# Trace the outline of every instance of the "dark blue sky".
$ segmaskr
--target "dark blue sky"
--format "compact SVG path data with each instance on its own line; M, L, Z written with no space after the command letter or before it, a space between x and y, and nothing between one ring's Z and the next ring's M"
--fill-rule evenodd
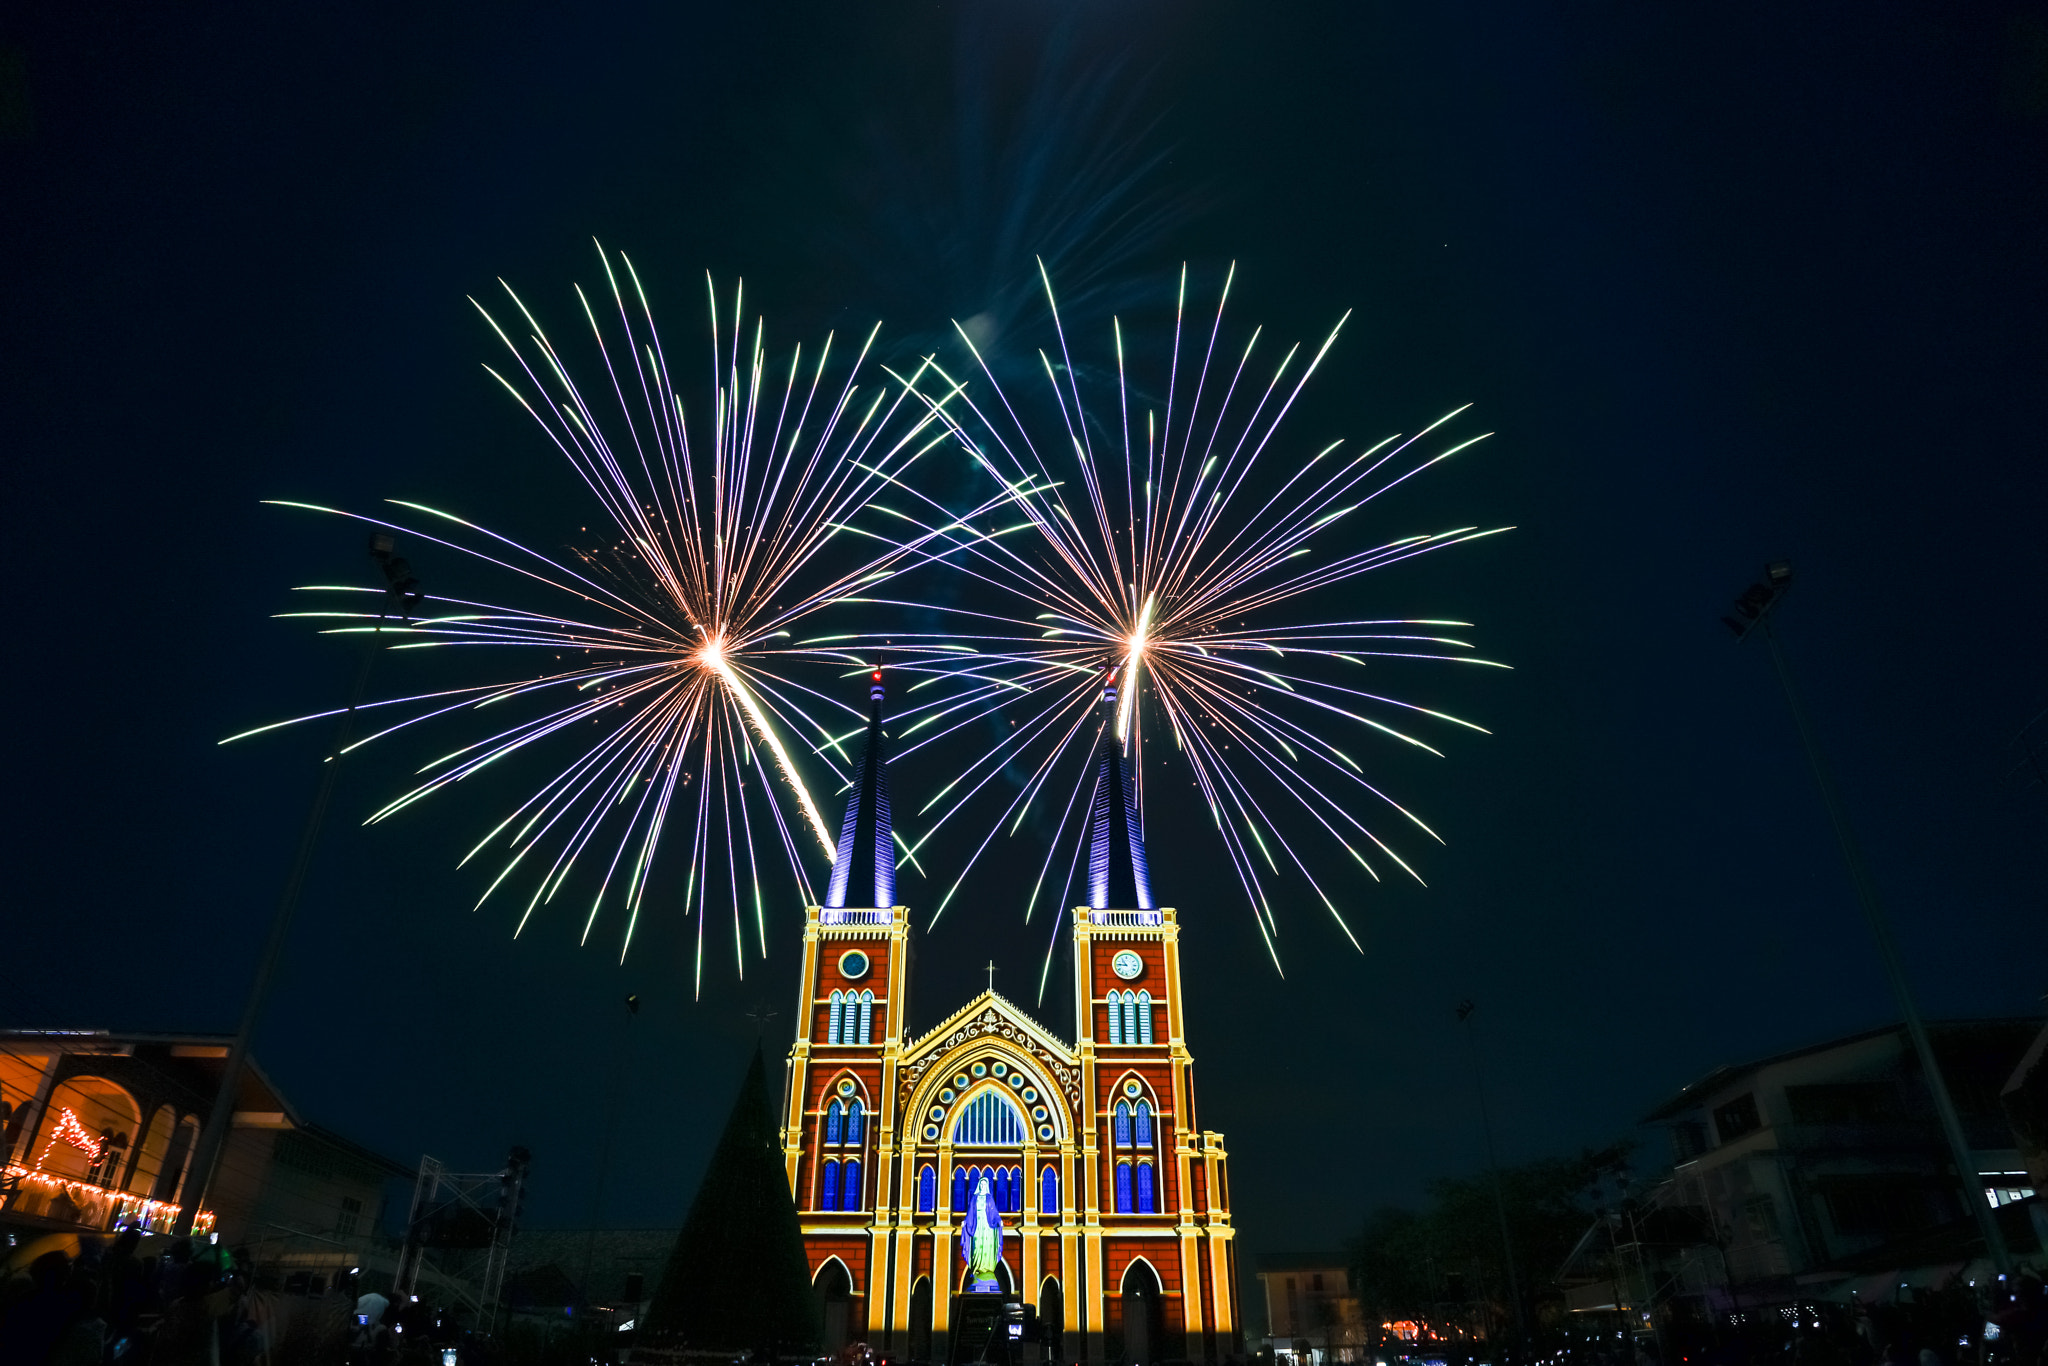
M1127 275L1240 262L1237 317L1302 337L1358 310L1293 429L1302 445L1412 427L1465 400L1494 440L1406 492L1379 527L1516 523L1513 536L1404 571L1383 587L1416 615L1464 617L1511 676L1414 679L1408 690L1492 727L1426 764L1383 752L1377 769L1450 840L1422 862L1430 887L1349 888L1367 951L1354 955L1308 902L1282 911L1288 977L1275 977L1202 829L1154 814L1159 892L1181 912L1204 1125L1229 1134L1239 1222L1251 1252L1334 1243L1366 1208L1481 1161L1452 1003L1476 998L1506 1158L1609 1142L1654 1102L1716 1064L1872 1024L1892 1009L1764 656L1733 645L1715 619L1767 557L1799 566L1782 627L1931 1014L2038 1011L2048 800L2010 776L2013 734L2048 703L2048 472L2043 472L2048 13L2040 4L1093 6L1070 38L1077 72L1118 58L1127 156L1169 152L1146 193L1184 211L1135 247ZM256 503L417 497L540 541L567 536L568 476L479 367L496 346L463 299L504 275L566 327L572 281L593 277L592 234L632 252L673 327L697 317L703 269L741 275L785 341L879 317L909 335L979 309L900 244L903 185L942 164L981 70L1001 114L1059 9L1020 3L1001 25L946 7L217 6L204 15L86 2L3 22L27 88L0 119L0 406L13 559L5 1024L229 1029L310 794L320 735L218 750L219 736L343 696L350 654L279 621L290 585L362 574L356 533ZM782 907L771 961L690 1001L683 925L658 926L625 963L548 922L518 941L451 865L489 793L365 832L354 825L408 767L373 753L350 770L257 1052L302 1110L395 1156L486 1168L514 1141L536 1151L531 1208L544 1223L581 1222L625 991L642 993L608 1221L677 1221L767 1006L772 1054L788 1028L798 907ZM998 866L922 945L915 1014L931 1023L999 968L999 988L1035 980L1042 925L1023 926ZM429 587L456 592L466 570L416 554Z

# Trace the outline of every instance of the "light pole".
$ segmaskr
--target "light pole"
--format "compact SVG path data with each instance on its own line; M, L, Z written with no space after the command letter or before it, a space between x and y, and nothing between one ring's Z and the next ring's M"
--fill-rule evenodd
M1994 1267L2002 1277L2012 1271L2009 1253L1985 1195L1952 1099L1911 992L1889 922L1772 627L1771 613L1790 588L1792 573L1789 561L1776 561L1766 566L1764 581L1753 584L1735 601L1736 616L1721 618L1740 641L1760 631L1767 644L1790 711L1839 844L1851 882L1863 910L1929 1090L1963 1194Z
M189 1236L196 1214L211 1193L235 1105L237 1086L302 889L319 842L343 752L348 747L355 715L366 689L384 622L395 606L404 620L426 596L404 557L395 556L393 536L379 532L370 537L369 554L379 566L385 581L385 594L330 753L324 764L301 838L273 919L241 1019L226 1058L219 1090L195 1149L188 1186L173 1230L179 1236Z
M637 1019L640 1003L639 994L626 995L623 1002L627 1012L621 1044L614 1058L608 1089L606 1112L592 1194L583 1268L582 1289L587 1303L594 1299L591 1287L594 1264L595 1242L603 1211L614 1133L616 1127L621 1077L631 1071L629 1060L633 1039L632 1021Z
M1465 999L1456 1006L1456 1016L1464 1028L1479 1107L1500 1231L1511 1300L1514 1307L1517 1329L1524 1351L1528 1351L1529 1339L1525 1308L1521 1298L1498 1164L1490 1122L1476 1037L1469 1020L1476 1008L1473 1001Z

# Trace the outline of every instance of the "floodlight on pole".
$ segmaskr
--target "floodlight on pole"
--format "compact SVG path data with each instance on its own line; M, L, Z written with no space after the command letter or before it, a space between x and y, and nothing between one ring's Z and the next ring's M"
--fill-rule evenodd
M1504 1194L1490 1121L1477 1042L1470 1020L1477 1006L1468 997L1455 1006L1456 1019L1464 1026L1479 1107L1493 1193L1499 1225L1510 1297L1515 1309L1516 1323L1522 1346L1526 1350L1530 1340L1525 1309L1519 1290L1519 1282L1505 1205Z
M1760 630L1768 646L1775 669L1839 845L1847 869L1905 1023L1909 1039L1925 1078L1964 1198L1995 1269L2002 1277L2012 1273L2011 1257L1984 1191L1977 1168L1927 1031L1910 990L1892 928L1772 626L1772 614L1792 584L1791 562L1780 560L1766 565L1763 581L1750 585L1735 601L1735 615L1720 618L1741 641Z
M395 607L404 621L427 595L407 561L394 553L395 541L388 532L377 532L369 538L368 553L379 566L385 581L385 596L330 751L323 765L315 796L271 924L243 1012L225 1060L220 1084L206 1123L195 1146L186 1191L173 1231L186 1237L205 1200L213 1193L221 1155L232 1120L239 1080L249 1053L252 1033L260 1018L297 904L316 851L342 757L350 741L355 716L365 694L384 623Z

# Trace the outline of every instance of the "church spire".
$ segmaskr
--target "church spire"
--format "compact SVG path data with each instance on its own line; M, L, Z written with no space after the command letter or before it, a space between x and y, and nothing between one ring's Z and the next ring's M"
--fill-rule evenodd
M1116 728L1117 678L1113 670L1105 678L1102 699L1102 726L1096 756L1096 779L1090 814L1089 903L1090 909L1155 909L1142 831Z
M871 675L870 708L866 740L846 807L825 906L829 908L889 908L895 904L896 862L891 821L882 718L885 691L879 669Z

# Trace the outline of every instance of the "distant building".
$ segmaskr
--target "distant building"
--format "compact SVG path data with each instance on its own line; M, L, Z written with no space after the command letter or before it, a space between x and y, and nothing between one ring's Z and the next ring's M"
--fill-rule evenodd
M1735 1301L1750 1308L1825 1298L1854 1283L1891 1284L1918 1269L1957 1268L1982 1252L1974 1221L1934 1114L1930 1093L1903 1025L1890 1025L1712 1072L1645 1116L1670 1131L1674 1165L1670 1179L1590 1231L1561 1276L1574 1310L1641 1313L1656 1307L1719 1316ZM1992 1205L2014 1255L2035 1256L2042 1247L2034 1225L2041 1206L2001 1102L2001 1093L2041 1027L2035 1018L1931 1022L1931 1040L1972 1151L1969 1192Z
M52 1232L104 1232L132 1223L152 1232L168 1231L193 1193L192 1158L198 1135L217 1093L231 1040L225 1036L66 1031L0 1030L0 1231L23 1243ZM304 1119L252 1061L237 1082L233 1120L208 1210L200 1211L194 1227L251 1252L260 1269L330 1283L337 1273L390 1264L392 1250L378 1232L389 1182L411 1176L410 1169Z
M1337 1252L1305 1255L1259 1257L1256 1274L1265 1300L1267 1332L1264 1341L1276 1361L1291 1366L1324 1366L1328 1363L1364 1361L1371 1338L1357 1296L1351 1293L1346 1258Z

